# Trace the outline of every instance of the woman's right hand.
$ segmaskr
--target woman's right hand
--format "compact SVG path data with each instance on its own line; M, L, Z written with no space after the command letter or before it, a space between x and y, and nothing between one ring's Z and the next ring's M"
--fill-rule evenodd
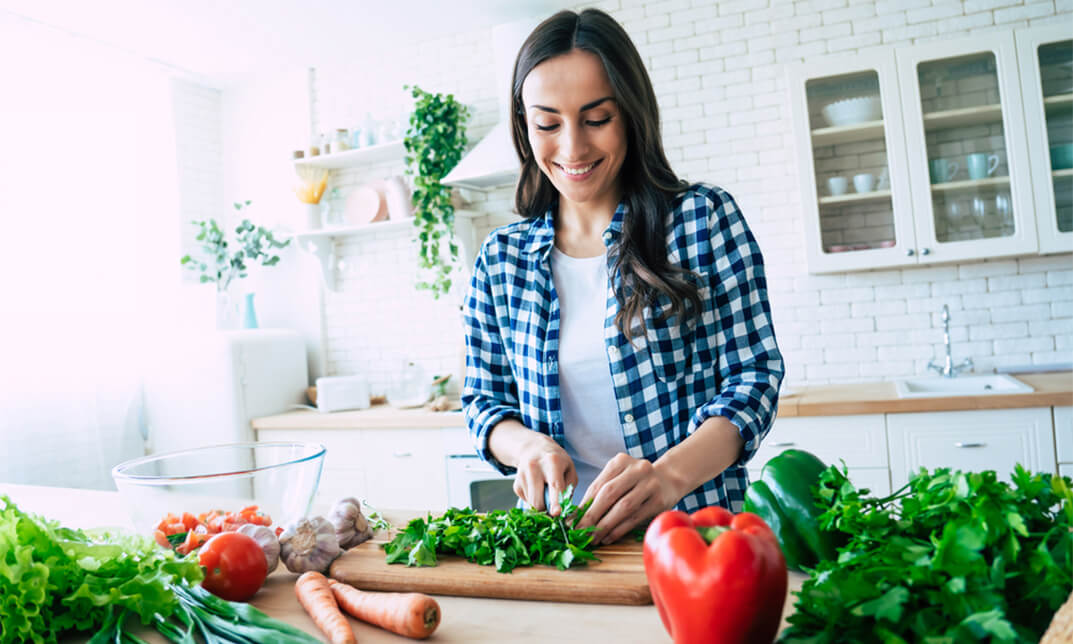
M577 486L578 480L575 465L563 447L548 436L534 431L527 431L528 435L520 443L516 452L517 464L517 471L513 487L515 494L535 510L547 510L552 516L560 515L559 493L569 485ZM545 486L548 486L548 499L551 506L546 508L544 501Z

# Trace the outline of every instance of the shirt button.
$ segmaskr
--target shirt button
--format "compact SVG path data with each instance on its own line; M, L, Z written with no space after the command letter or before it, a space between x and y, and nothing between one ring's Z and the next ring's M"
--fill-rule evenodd
M626 414L624 417L625 422L628 423L633 423L635 419L633 415L631 414Z
M611 232L608 231L603 234L603 239L608 242L612 241L612 236Z
M620 353L618 348L615 346L610 346L608 349L608 354L613 358L618 358Z

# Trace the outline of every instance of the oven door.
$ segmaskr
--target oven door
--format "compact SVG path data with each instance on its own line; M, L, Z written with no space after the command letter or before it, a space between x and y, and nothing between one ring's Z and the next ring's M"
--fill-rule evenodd
M478 512L487 512L493 510L507 510L516 506L518 499L513 490L514 477L501 474L474 454L451 454L446 456L446 465L448 492L448 505L460 508L468 507Z

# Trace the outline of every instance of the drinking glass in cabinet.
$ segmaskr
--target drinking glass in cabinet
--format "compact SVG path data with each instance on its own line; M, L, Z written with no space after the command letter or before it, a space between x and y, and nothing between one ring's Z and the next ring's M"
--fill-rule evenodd
M936 238L940 243L1009 236L1015 233L1009 213L990 212L998 194L1009 190L1009 173L996 60L993 52L982 52L969 55L923 62L917 68L929 165Z
M1073 231L1073 39L1041 45L1038 49L1038 59L1045 111L1047 140L1055 199L1058 230L1063 233Z
M890 190L878 179L884 176L889 163L886 143L878 73L871 70L844 75L811 79L805 82L815 175L819 205L822 246L826 254L894 246L895 230Z

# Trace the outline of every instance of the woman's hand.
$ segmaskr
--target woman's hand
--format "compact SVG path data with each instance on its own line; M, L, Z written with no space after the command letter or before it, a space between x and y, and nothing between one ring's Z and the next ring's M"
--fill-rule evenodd
M647 460L634 458L625 453L620 453L609 461L586 492L581 505L593 498L593 503L578 524L579 528L595 525L594 543L612 543L620 539L637 526L674 506L680 498L675 481L660 468Z
M575 465L563 447L549 437L538 432L529 431L517 450L517 471L513 486L514 493L535 510L546 510L551 514L557 516L561 511L558 494L569 485L576 485L578 481ZM548 488L549 507L545 508L544 498L545 484Z

